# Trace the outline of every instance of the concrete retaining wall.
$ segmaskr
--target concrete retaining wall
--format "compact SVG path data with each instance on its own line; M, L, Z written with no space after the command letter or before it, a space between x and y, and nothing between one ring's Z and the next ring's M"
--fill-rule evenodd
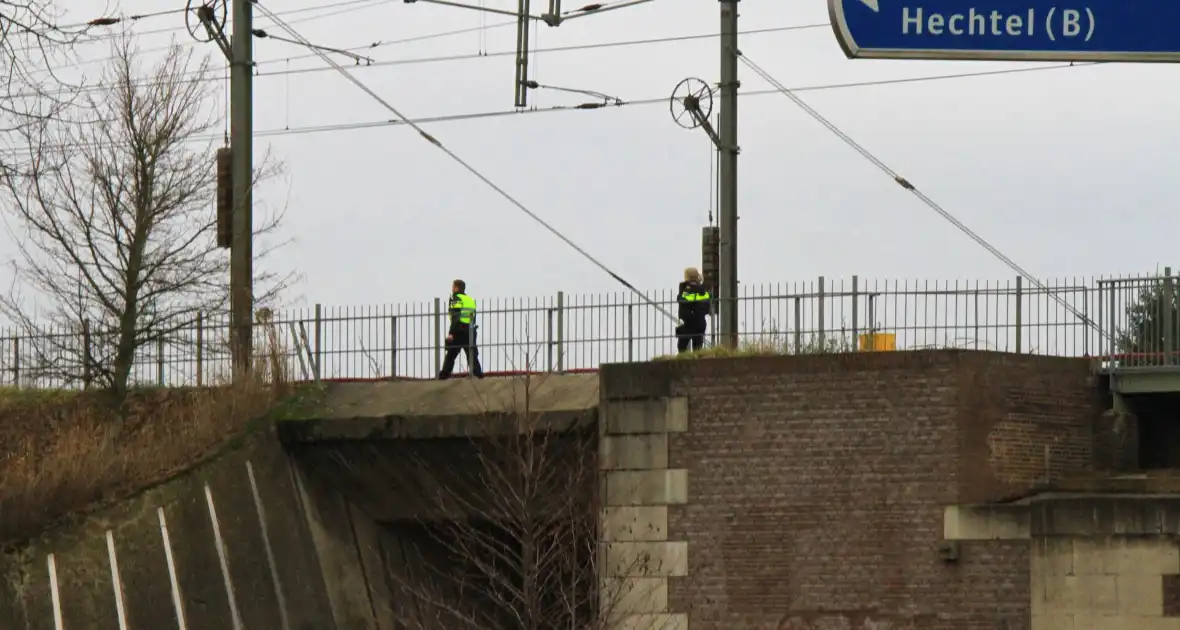
M244 629L303 630L376 627L368 600L360 623L340 624L344 608L361 602L337 602L321 569L319 553L341 534L319 524L336 517L308 508L307 488L269 429L246 439L228 453L194 471L108 509L50 531L2 560L0 590L0 628L32 630L189 630L240 630ZM356 546L356 537L351 535L340 544Z
M668 539L668 506L686 504L688 500L687 469L669 469L669 435L687 431L688 410L686 398L655 398L636 400L605 400L600 425L599 466L601 473L600 556L598 565L601 579L600 607L611 629L618 630L689 630L688 613L670 611L668 599L669 578L685 578L689 573L688 541Z
M1021 540L1030 543L1031 630L1070 630L1074 629L1115 630L1180 630L1180 539L1180 498L1175 495L1108 495L1104 494L1043 494L1021 502L1003 505L950 506L945 512L945 535L948 540Z

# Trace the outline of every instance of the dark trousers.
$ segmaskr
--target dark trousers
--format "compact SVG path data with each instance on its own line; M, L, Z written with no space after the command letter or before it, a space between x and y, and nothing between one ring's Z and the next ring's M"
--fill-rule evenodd
M445 345L445 358L438 379L443 380L448 379L452 374L457 357L462 350L465 354L470 374L478 378L483 378L483 373L478 354L476 329L467 327L459 329Z
M691 346L691 351L697 351L703 348L706 330L706 325L696 325L687 323L676 327L675 331L677 336L677 347L678 353L683 353L688 351Z

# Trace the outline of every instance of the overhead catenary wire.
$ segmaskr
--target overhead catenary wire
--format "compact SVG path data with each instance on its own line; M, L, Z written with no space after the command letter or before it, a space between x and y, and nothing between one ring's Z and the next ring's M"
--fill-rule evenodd
M421 128L419 124L409 119L395 107L354 76L323 51L315 50L322 60L332 66L347 79L416 131L422 138L441 151L478 179L536 222L658 311L674 322L678 319L659 304L563 234L494 182L447 147L438 139ZM255 3L256 8L271 19L291 37L306 43L306 39L260 3Z
M594 102L522 110L516 109L487 111L414 118L413 122L425 124L468 121L546 113L568 112L661 104L667 105L668 96L606 103ZM881 87L903 84L984 77L1019 72L1029 72L1059 70L1083 66L1062 64L1048 67L1018 68L897 79L825 84L789 88L793 93ZM255 131L254 137L274 137L350 131L403 126L408 124L398 118L373 121L277 128ZM751 97L779 94L779 89L741 90L739 97ZM68 145L41 145L38 150L62 150L91 145L84 143L72 143ZM31 151L29 147L0 148L0 154L26 154ZM203 142L221 138L221 136L192 136L192 142Z
M1059 295L1000 250L920 190L914 185L853 139L836 125L823 116L756 63L739 51L737 59L774 87L776 91L789 99L797 106L895 181L900 186L915 196L930 208L1010 268L1029 281L1037 288L1056 301L1088 327L1098 330L1101 335L1108 336L1090 318Z
M533 49L530 54L538 54L662 44L717 38L719 33L697 34L582 44ZM428 63L455 62L483 58L515 56L516 50L508 50L489 52L485 49L479 52L404 59L368 61L364 67L381 67ZM381 40L365 45L333 49L343 54L355 53L393 45L413 43L438 38L474 32L480 29L476 27L434 33L391 40ZM827 26L826 24L806 24L754 29L738 33L742 35L756 35L812 29ZM279 76L325 72L333 68L321 66L255 73L255 77ZM318 56L313 52L279 58L258 60L252 63L256 67L271 64L295 61ZM108 86L100 83L82 87L82 91L105 90ZM164 48L148 49L142 52L168 50ZM507 22L488 27L515 25ZM56 70L81 64L61 65ZM194 72L184 76L196 76L198 72Z
M269 39L298 45L309 49L335 53L352 58L358 64L363 61L370 63L374 61L370 58L362 56L343 49L308 43L304 43L280 36L271 34L262 29L253 29L251 32L253 36L262 39Z
M719 38L719 32L704 33L644 38L549 47L539 47L532 50L531 54L590 50L621 47L674 43ZM814 29L827 26L827 24L805 24L742 30L739 35L757 35ZM465 54L441 56L421 59L450 60L462 60L486 57L515 56L515 49L490 52L486 51L481 54ZM405 62L419 63L412 60L385 60L373 62L373 66L401 65ZM323 72L331 69L318 66L298 69L294 73ZM407 43L420 40L423 36L389 41L384 44ZM367 49L363 47L347 47L342 50L355 51ZM314 54L295 56L292 60L313 56ZM255 76L268 76L269 72L260 72ZM261 60L258 65L268 63L270 60ZM379 42L368 47L375 47ZM449 33L436 34L440 36Z
M323 4L280 11L276 14L285 16L316 11L333 10L321 15L291 20L292 24L356 11L400 1L401 0L342 0ZM140 21L146 18L160 17L189 11L190 7L183 7L154 13L130 16L121 19L125 21ZM171 33L187 30L183 26L154 29L137 33L140 36ZM103 36L98 39L117 37L116 33L108 36ZM89 21L76 25L78 26L89 24Z
M179 14L188 10L188 7L182 7L148 13L128 15L124 16L105 16L96 18L83 22L61 26L54 26L54 30L70 30L75 28L79 28L101 26L109 26L122 23L137 22L146 19Z
M579 8L563 12L562 17L562 21L587 16L600 14L606 12L631 7L653 1L651 0L618 0L614 2L598 3L589 4Z
M560 53L673 43L719 37L716 33L700 34L602 42L534 49L531 54ZM466 53L374 61L356 67L372 69L424 64L451 63L496 57L516 56L515 49L480 53ZM961 76L975 76L1013 74L1069 67L1082 67L1101 65L1100 61L1083 63L1063 63L1041 66L1005 68L974 73L963 73ZM316 66L312 67L254 73L256 78L311 74L332 70L331 67ZM742 36L812 28L816 25L800 25L743 31ZM68 90L41 92L47 94L101 91L112 87L106 84L99 83ZM188 75L192 81L209 81L209 77L195 72ZM137 82L134 86L157 87L153 82ZM932 77L917 77L916 81L928 80ZM354 51L358 48L345 48L344 51ZM19 96L36 96L33 92ZM400 41L405 42L416 41L412 38ZM900 79L895 82L904 82L912 79ZM955 74L931 76L960 76Z
M400 0L349 0L342 2L337 2L276 12L280 15L289 15L334 8L338 10L321 14L290 20L290 24L310 22L391 3ZM68 68L75 68L114 60L117 56L108 56L81 60L76 62L57 65L51 68L38 69L33 72L53 72ZM178 14L190 11L187 7L149 14L117 18L118 21L109 23L140 21L146 18ZM187 26L172 27L133 32L139 37L185 31ZM107 35L95 35L81 43L94 44L121 36L121 32ZM141 54L168 50L172 46L160 46L140 50ZM91 21L75 24L72 28L79 28L112 18L99 18ZM14 53L37 50L38 46L28 46L14 49ZM421 36L428 39L456 34L450 31L429 36ZM260 60L254 63L278 63L286 59ZM178 44L185 47L200 44L197 40ZM315 55L300 55L295 58L309 58ZM56 27L63 30L72 27ZM471 32L471 28L463 32Z

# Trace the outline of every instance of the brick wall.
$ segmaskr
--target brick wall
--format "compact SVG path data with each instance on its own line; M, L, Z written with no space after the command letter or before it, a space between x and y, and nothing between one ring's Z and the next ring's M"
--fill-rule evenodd
M688 468L688 503L669 508L668 537L689 541L689 576L671 579L670 610L689 612L693 630L821 630L847 628L1021 630L1029 628L1029 555L1026 541L963 542L958 562L940 559L944 505L1014 496L1041 480L1088 470L1091 456L1090 424L1100 411L1083 361L989 353L932 351L842 355L677 361L645 366L608 366L602 374L603 399L685 396L689 407L688 431L671 437L669 466Z

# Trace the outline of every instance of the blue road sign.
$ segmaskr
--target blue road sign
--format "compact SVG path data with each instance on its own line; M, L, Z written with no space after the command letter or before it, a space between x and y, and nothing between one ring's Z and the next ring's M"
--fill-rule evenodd
M1180 62L1180 0L968 0L829 0L829 10L835 35L848 58L1044 61L1166 62Z

